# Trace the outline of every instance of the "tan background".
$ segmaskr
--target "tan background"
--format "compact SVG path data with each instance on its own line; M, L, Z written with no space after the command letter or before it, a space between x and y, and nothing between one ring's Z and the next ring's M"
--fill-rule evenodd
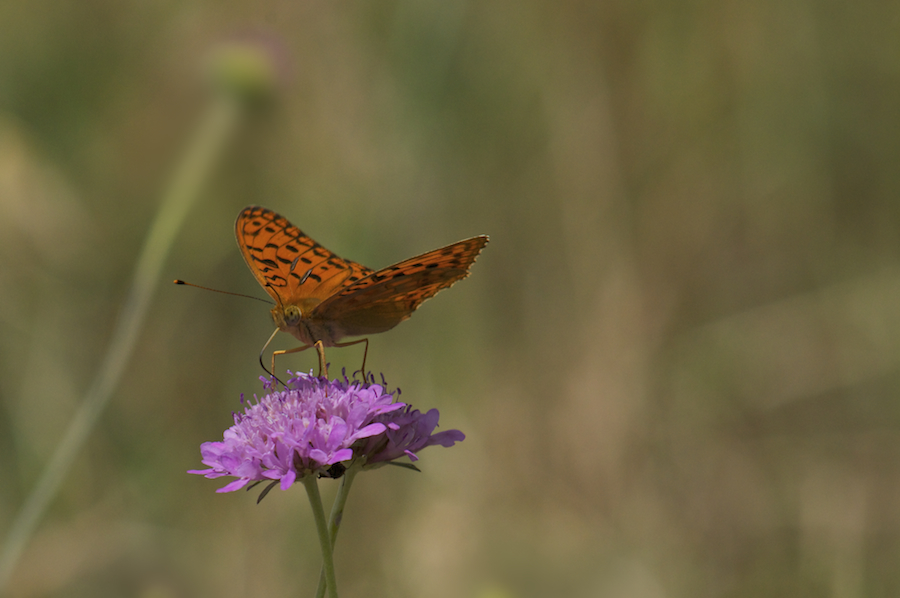
M178 239L163 276L261 296L233 241L233 219L246 204L274 208L340 255L376 268L476 233L492 235L470 278L425 305L410 321L372 341L369 364L419 408L440 407L443 427L464 430L464 444L423 452L422 475L391 468L358 477L336 552L341 597L394 598L893 596L900 594L900 201L900 4L769 0L702 2L511 0L453 1L151 2L0 2L0 532L5 532L98 369L148 225L181 147L206 100L199 74L208 48L230 36L257 33L283 49L284 83L272 108L241 131ZM257 353L272 328L266 308L253 302L162 284L124 381L65 482L12 580L11 597L311 596L320 560L303 490L275 491L259 506L253 493L214 494L219 483L183 473L199 465L199 443L220 438L241 393L259 392ZM359 351L331 351L333 364L358 367ZM283 362L299 369L313 367L311 354Z

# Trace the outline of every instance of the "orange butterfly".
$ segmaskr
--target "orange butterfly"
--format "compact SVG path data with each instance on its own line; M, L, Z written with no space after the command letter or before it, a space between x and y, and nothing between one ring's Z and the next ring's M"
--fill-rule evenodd
M240 213L235 224L236 238L246 263L259 283L276 302L271 311L276 327L266 346L279 330L290 333L305 345L294 349L274 352L272 359L273 372L275 355L298 352L315 346L319 356L320 374L327 376L323 347L341 347L366 342L362 370L365 379L365 357L368 347L368 338L345 343L338 342L344 337L367 335L387 331L406 319L426 300L468 275L469 268L488 241L488 236L477 236L419 255L378 271L339 257L317 243L283 217L265 208L250 205Z

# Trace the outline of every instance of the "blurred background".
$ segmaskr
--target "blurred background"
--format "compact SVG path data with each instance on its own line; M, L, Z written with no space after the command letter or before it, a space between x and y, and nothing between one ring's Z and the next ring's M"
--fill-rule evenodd
M256 203L276 210L337 254L377 268L478 233L492 236L468 279L424 305L408 322L371 340L368 364L419 409L440 408L442 428L465 431L463 444L422 452L421 475L390 467L357 477L335 553L341 596L447 598L781 596L878 597L900 595L900 189L900 4L766 0L707 2L495 0L457 3L437 0L193 2L0 2L0 532L5 535L97 372L162 192L210 96L203 65L213 46L250 35L275 51L281 80L272 103L242 124L176 241L124 380L24 553L9 586L9 597L312 596L320 564L314 526L302 488L273 492L258 506L255 493L215 494L223 483L184 473L200 466L199 444L221 438L241 395L262 392L257 354L274 327L265 305L170 284L175 279L265 297L235 247L232 221L244 206ZM330 350L333 367L358 368L361 350ZM308 371L316 361L310 352L284 358L278 366ZM337 483L321 481L328 502ZM275 348L296 346L281 334Z

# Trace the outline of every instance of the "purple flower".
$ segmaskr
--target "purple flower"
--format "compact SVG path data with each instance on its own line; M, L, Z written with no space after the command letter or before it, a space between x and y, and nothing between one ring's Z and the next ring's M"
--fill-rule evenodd
M405 407L405 403L393 403L393 393L386 393L381 385L337 380L333 381L302 374L297 374L287 382L285 390L271 392L234 416L235 424L225 431L223 442L206 442L201 447L202 462L210 469L188 471L211 479L226 476L239 478L217 491L230 493L256 481L279 480L281 489L286 490L301 476L322 474L329 466L353 458L352 444L400 427L392 428L390 422L383 422L379 419ZM266 389L272 389L272 383L266 383Z
M366 457L366 465L382 464L407 455L413 462L418 460L417 452L428 446L439 445L446 447L453 446L456 442L464 440L465 436L461 431L453 429L432 434L438 423L440 411L432 409L425 413L413 409L407 405L405 409L394 411L377 417L375 421L384 425L386 429L383 434L373 435L359 442L353 451Z

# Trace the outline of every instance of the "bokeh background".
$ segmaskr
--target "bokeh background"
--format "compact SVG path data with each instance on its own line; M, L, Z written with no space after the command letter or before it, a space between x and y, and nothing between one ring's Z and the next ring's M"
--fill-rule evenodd
M128 372L15 570L7 595L14 597L312 596L319 565L313 524L303 490L274 491L258 506L255 493L215 494L220 483L184 473L199 466L199 443L220 438L242 393L261 392L257 353L273 328L266 308L255 302L167 284L173 278L264 297L234 245L232 220L245 205L260 204L280 212L338 254L377 268L477 233L492 235L470 278L435 298L396 330L372 338L369 365L417 407L441 409L443 427L464 430L465 443L423 452L420 475L393 467L361 475L353 488L336 553L342 597L884 597L900 595L900 72L900 3L775 0L708 2L520 0L448 1L429 0L200 2L0 1L0 531L6 532L97 372L160 196L209 97L203 66L212 46L248 35L276 50L281 80L273 102L243 124L179 236ZM359 367L358 347L328 353L334 367ZM284 359L280 366L309 370L315 359L308 353ZM336 483L321 482L327 501Z

